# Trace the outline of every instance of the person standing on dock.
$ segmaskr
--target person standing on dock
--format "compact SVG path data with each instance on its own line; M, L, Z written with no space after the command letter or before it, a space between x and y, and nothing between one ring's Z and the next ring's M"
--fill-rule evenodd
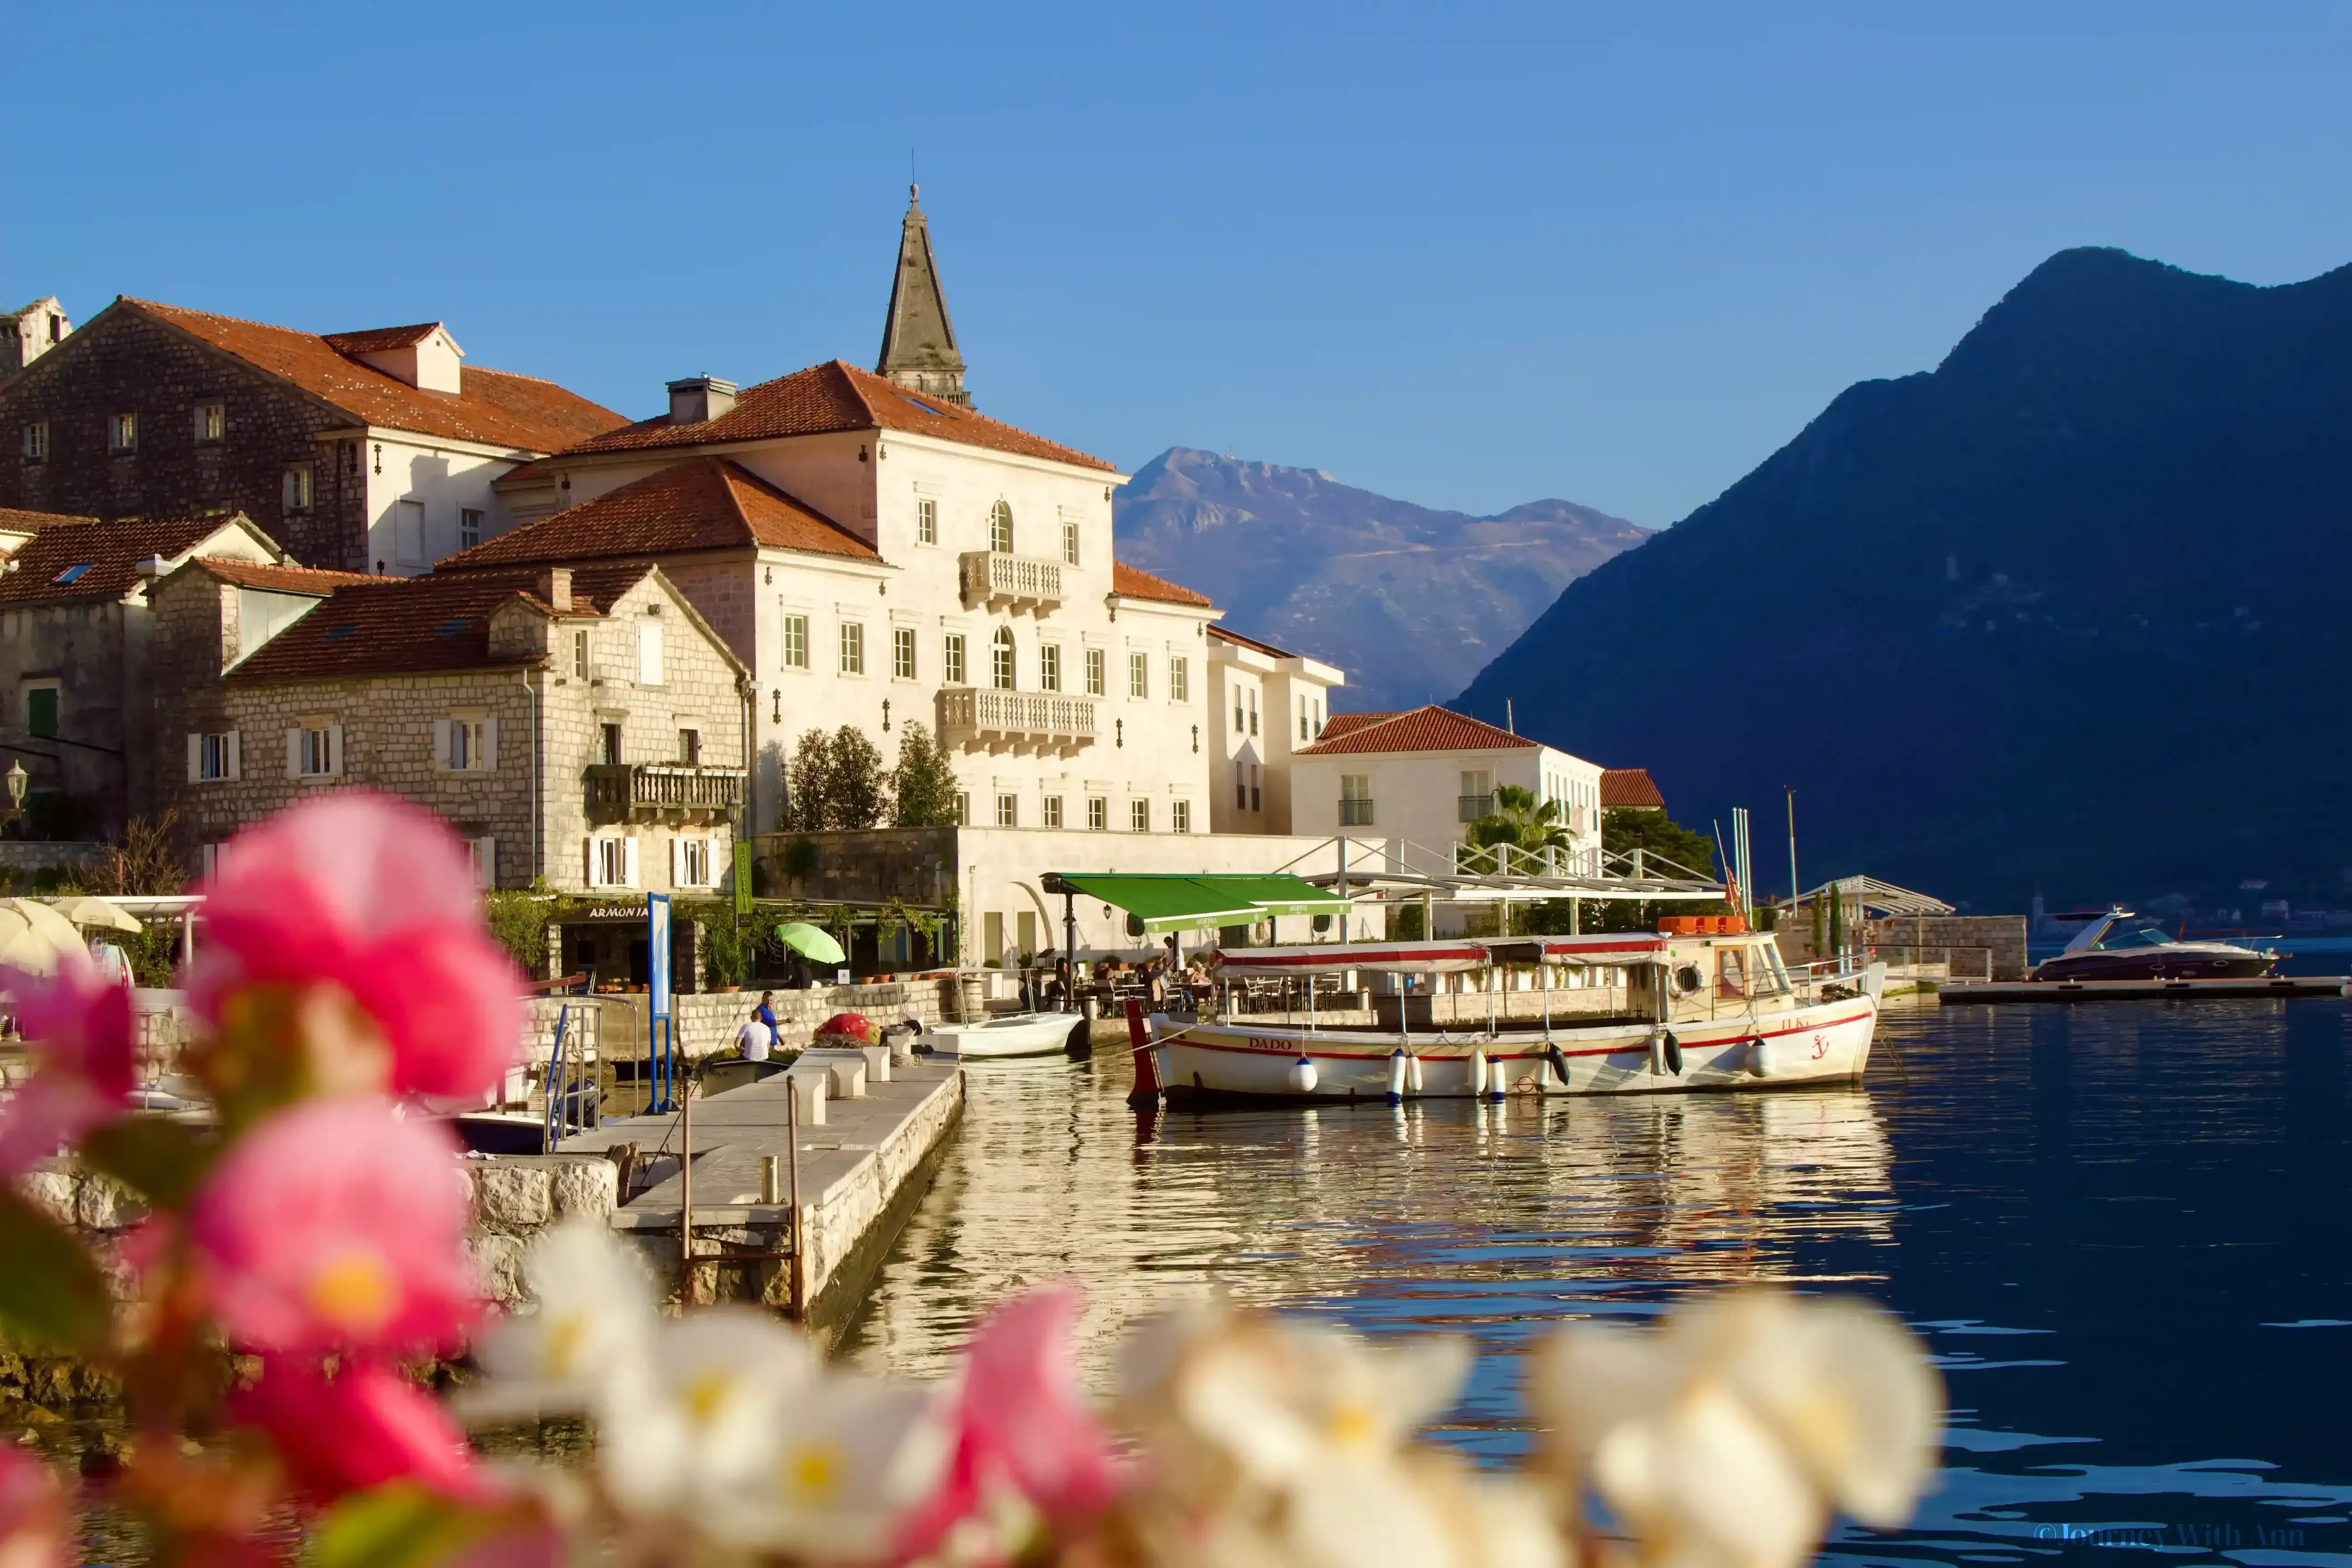
M781 1044L776 1017L772 1008L773 992L762 991L760 1002L752 1016L753 1019L765 1026L768 1048L772 1050ZM764 1059L767 1052L763 1051L760 1059Z

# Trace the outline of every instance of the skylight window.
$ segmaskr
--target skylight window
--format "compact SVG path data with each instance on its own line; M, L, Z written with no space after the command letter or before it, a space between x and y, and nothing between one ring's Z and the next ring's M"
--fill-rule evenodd
M910 395L904 399L916 407L933 416L945 417L943 411Z
M468 624L468 616L457 616L446 622L438 628L436 635L443 637L452 637L463 631Z
M94 562L80 562L70 565L57 574L53 581L54 584L65 584L76 582L93 567Z
M342 641L355 633L356 627L355 623L343 623L333 627L327 632L326 637L331 643Z

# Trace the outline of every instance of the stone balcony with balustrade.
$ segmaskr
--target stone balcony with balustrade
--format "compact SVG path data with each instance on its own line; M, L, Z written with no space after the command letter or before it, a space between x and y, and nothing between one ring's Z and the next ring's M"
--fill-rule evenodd
M936 709L940 743L965 751L1072 755L1097 741L1099 700L1051 692L1032 692L951 686L939 691Z
M1058 561L990 551L965 552L960 556L961 596L966 608L1028 612L1036 616L1045 616L1061 605L1065 597L1064 563Z
M592 823L667 822L683 825L718 822L734 816L741 808L747 774L744 770L685 764L598 764L585 768L588 815Z

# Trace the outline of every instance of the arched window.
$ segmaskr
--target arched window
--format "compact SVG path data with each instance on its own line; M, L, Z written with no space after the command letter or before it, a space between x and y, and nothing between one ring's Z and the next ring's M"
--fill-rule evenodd
M992 686L1000 690L1015 689L1015 647L1013 637L1009 627L1000 627L992 640Z
M1013 552L1013 515L1008 503L1001 499L992 506L990 515L990 550L994 552L1010 553Z

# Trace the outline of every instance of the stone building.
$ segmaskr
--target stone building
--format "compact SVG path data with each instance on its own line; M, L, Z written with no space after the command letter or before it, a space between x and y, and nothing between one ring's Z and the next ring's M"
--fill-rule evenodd
M64 341L73 329L60 302L54 297L43 297L11 313L0 314L0 384L6 381Z
M1290 762L1294 753L1320 737L1328 718L1328 692L1344 683L1344 673L1335 667L1252 639L1221 626L1212 626L1208 635L1221 776L1211 779L1211 830L1220 834L1291 834L1294 830Z
M19 761L30 776L26 827L38 837L108 838L117 834L131 816L154 809L159 800L153 768L151 581L200 555L268 565L283 560L275 542L242 516L119 523L0 510L0 536L16 542L0 569L0 771Z
M157 583L159 745L194 865L209 867L222 840L309 793L355 784L383 790L435 810L470 844L483 885L641 895L647 890L710 897L725 881L743 794L747 671L662 570L643 561L385 580L341 578L198 558Z
M0 427L12 446L0 453L0 505L123 519L247 514L299 559L316 566L396 575L423 572L440 557L492 536L499 523L490 485L517 466L622 424L621 416L541 379L462 365L462 350L440 322L321 335L122 297L0 384Z

